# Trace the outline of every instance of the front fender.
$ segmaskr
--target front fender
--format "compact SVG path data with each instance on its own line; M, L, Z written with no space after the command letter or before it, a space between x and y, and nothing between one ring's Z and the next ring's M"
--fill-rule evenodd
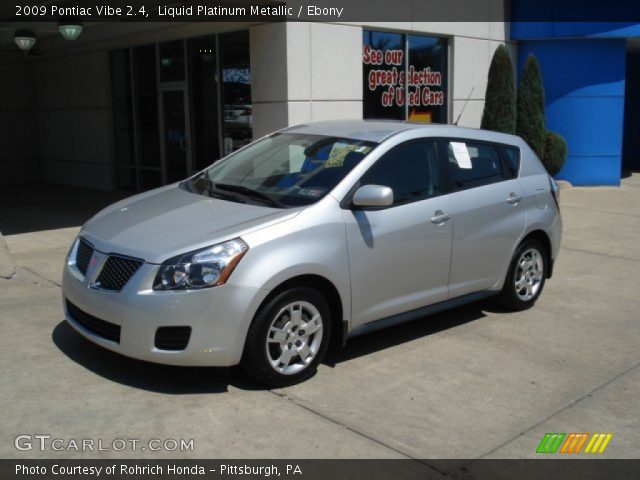
M313 206L292 219L243 236L243 240L249 245L249 249L231 276L230 281L236 284L262 289L272 290L292 278L303 275L314 275L322 277L332 283L340 295L343 307L343 318L349 318L351 310L351 296L349 262L344 221L337 203L332 198Z

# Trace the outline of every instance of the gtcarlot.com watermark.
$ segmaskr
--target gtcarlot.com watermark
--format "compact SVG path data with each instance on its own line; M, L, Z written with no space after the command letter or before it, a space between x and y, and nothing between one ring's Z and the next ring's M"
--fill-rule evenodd
M20 434L15 437L14 445L17 450L22 451L73 452L91 452L102 451L111 452L134 451L169 452L194 452L194 439L178 439L168 438L164 439L154 438L145 440L134 438L97 439L87 438L78 439L54 437L50 434Z

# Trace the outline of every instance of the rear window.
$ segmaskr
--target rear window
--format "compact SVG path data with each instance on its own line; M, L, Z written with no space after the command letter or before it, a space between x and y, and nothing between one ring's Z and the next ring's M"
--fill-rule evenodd
M511 178L516 178L518 175L520 164L520 150L518 147L508 146L503 146L502 149L507 165L508 173Z
M448 143L447 148L448 163L450 172L456 189L464 189L477 187L494 183L504 180L501 160L496 150L492 145L466 140L456 140Z

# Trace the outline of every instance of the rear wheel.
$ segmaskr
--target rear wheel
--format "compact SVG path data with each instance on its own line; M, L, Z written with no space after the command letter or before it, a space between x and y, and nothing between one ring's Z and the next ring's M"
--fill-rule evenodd
M330 310L324 297L315 290L308 288L293 288L277 295L262 307L254 319L248 333L241 365L246 372L260 382L275 387L290 385L304 380L312 376L326 352L331 332L331 319Z
M542 243L534 239L524 240L515 252L499 299L502 304L513 310L524 310L530 308L540 296L545 282L547 263L547 253Z

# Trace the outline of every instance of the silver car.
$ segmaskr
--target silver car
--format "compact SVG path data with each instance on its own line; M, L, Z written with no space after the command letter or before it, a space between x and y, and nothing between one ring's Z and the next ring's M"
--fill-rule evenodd
M63 281L64 310L69 323L90 341L123 355L164 364L198 366L229 366L238 364L259 381L272 386L291 384L312 376L331 342L342 347L348 338L493 295L513 311L531 307L539 297L558 254L562 229L557 186L527 144L519 137L492 132L441 125L420 125L394 122L338 121L305 124L286 128L254 142L186 180L128 198L101 211L83 226L67 257Z

